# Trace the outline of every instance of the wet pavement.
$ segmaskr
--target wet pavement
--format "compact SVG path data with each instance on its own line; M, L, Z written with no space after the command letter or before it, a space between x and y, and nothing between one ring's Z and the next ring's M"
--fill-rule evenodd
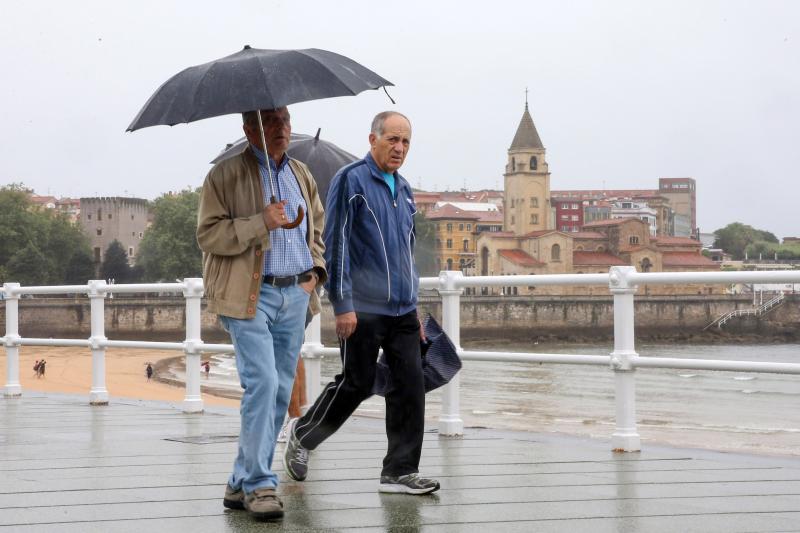
M274 467L282 473L280 490L287 512L282 522L256 523L244 512L223 509L221 498L236 449L238 411L213 407L201 415L183 414L179 405L112 398L110 406L90 407L86 397L27 393L20 399L0 398L0 532L124 532L377 531L518 532L541 531L706 531L795 531L800 529L800 460L649 446L639 453L613 454L607 441L520 432L467 429L463 439L440 439L432 428L426 433L421 472L441 480L442 490L430 496L380 495L376 489L386 443L382 420L354 418L311 456L309 477L303 484L286 480L278 454Z

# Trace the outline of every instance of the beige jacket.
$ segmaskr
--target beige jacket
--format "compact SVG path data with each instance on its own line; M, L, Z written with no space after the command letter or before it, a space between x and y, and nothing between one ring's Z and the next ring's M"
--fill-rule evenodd
M254 318L262 279L263 252L271 247L269 233L262 216L264 206L263 182L258 171L257 160L249 147L241 154L225 160L214 166L206 178L202 189L198 215L197 239L203 254L203 276L209 312L241 319ZM319 286L327 279L323 255L324 245L322 238L324 211L318 195L317 186L306 165L291 158L289 164L298 182L307 206L307 239L315 270L319 276ZM310 312L317 314L320 310L320 301L317 292L313 290L309 303Z

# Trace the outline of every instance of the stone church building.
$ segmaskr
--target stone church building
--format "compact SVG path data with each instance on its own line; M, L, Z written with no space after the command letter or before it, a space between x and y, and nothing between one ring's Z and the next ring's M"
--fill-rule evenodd
M484 275L591 273L606 273L611 266L632 265L640 271L711 271L719 269L719 265L701 254L701 242L686 237L652 236L648 223L637 218L624 218L601 220L584 224L579 232L563 232L556 230L554 211L551 207L550 176L545 150L526 103L523 115L508 152L508 161L504 175L503 232L481 232L476 240L477 274ZM640 288L640 292L655 294L698 294L721 293L725 288L719 285L701 286L679 286L665 285ZM515 294L607 294L608 290L597 287L563 287L518 288Z

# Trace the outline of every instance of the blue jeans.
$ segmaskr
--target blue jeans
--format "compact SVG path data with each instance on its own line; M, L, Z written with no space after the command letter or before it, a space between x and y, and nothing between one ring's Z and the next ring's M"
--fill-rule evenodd
M259 488L278 487L278 477L271 469L276 440L285 416L291 394L299 352L303 341L305 317L309 296L303 288L298 285L282 288L262 284L255 319L237 319L220 315L221 322L230 335L235 349L237 368L241 385L244 390L240 408L241 420L238 454L228 484L235 489L243 488L247 494Z

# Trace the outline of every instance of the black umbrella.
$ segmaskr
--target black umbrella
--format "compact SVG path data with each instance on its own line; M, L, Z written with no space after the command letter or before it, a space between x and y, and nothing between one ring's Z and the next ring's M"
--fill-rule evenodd
M126 130L131 131L155 125L175 125L228 114L277 108L305 101L357 94L366 90L394 85L387 80L345 56L319 49L291 50L269 50L252 48L248 45L241 51L217 60L185 69L162 84L150 98Z
M375 89L393 84L370 70L342 55L319 49L293 50L263 50L245 46L243 50L220 59L185 69L168 80L156 90L126 130L131 131L154 125L174 125L227 114L277 108L304 101L356 94L368 89ZM263 144L265 145L260 113L256 113ZM303 217L299 209L297 220L283 227L294 227ZM273 187L270 168L268 164L270 188ZM272 201L276 201L273 190Z
M292 133L287 153L291 157L305 163L309 168L317 184L320 198L324 206L326 198L330 182L338 170L359 158L342 149L333 143L320 139L320 128L314 137L309 135ZM226 147L211 163L213 164L239 154L244 151L248 144L247 139L243 137Z
M452 342L432 315L428 314L423 324L426 338L425 342L420 342L425 393L429 392L446 384L455 376L462 367L462 363ZM377 361L376 368L376 374L371 393L383 396L394 389L391 371L385 360L385 355L381 354Z

